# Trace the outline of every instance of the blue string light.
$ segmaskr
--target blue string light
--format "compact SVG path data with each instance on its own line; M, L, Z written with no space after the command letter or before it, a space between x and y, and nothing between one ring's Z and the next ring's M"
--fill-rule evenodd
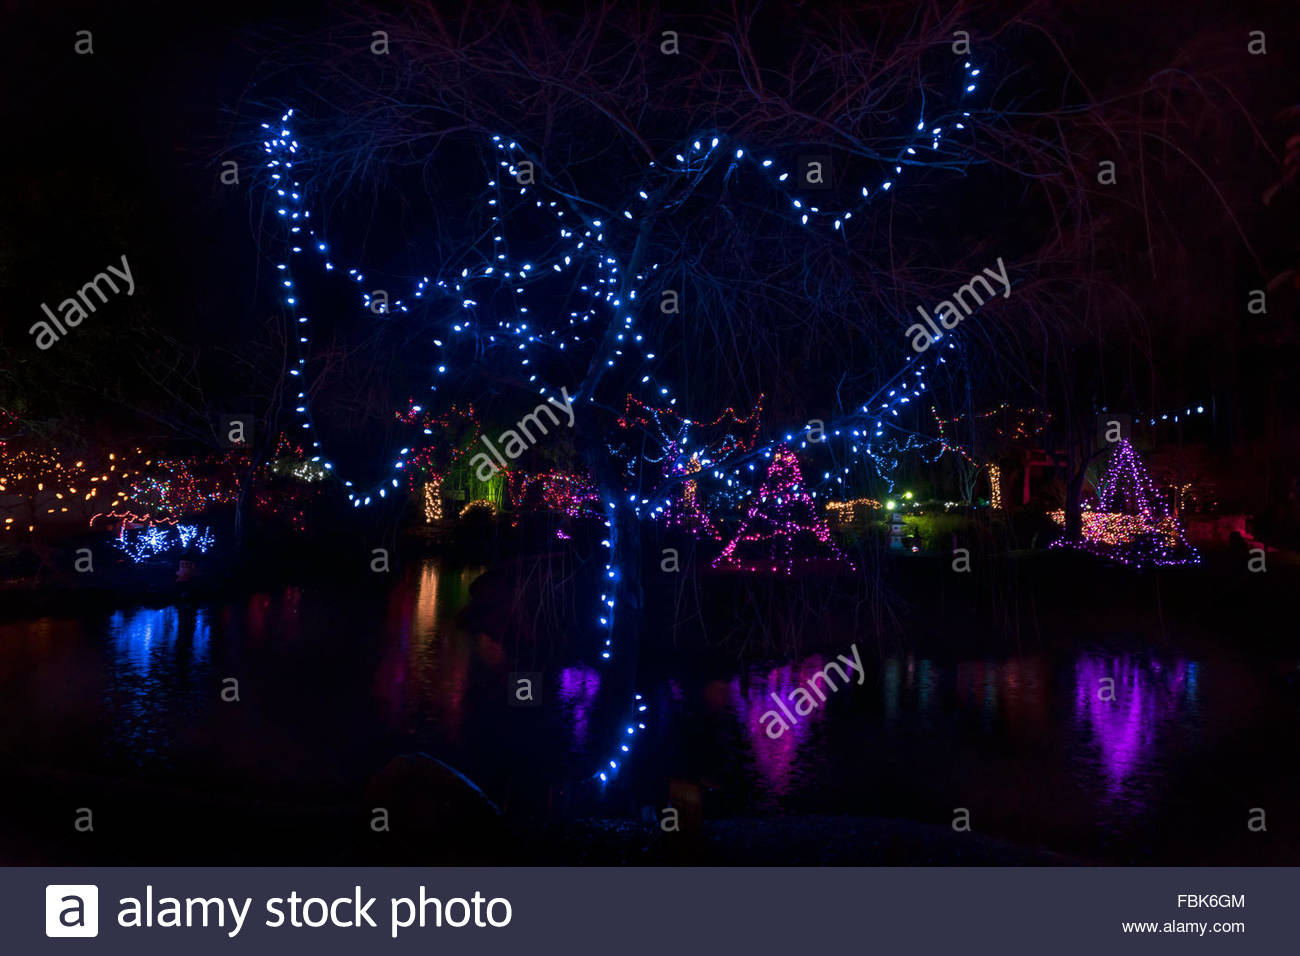
M1202 403L1190 405L1182 405L1148 418L1147 425L1154 426L1159 422L1167 422L1180 423L1185 419L1189 419L1194 416L1206 414L1206 406ZM1100 411L1107 412L1108 408L1104 407Z
M154 525L142 529L124 530L113 542L114 546L125 553L133 563L139 564L152 559L162 557L173 552L184 551L191 548L205 554L216 542L210 528L201 529L196 525L177 524L172 528Z
M477 262L436 278L421 276L408 295L421 301L436 295L457 304L463 316L450 322L453 337L471 337L488 351L515 345L521 376L545 398L555 387L539 380L531 349L541 346L564 352L569 345L598 340L597 355L613 368L633 346L640 357L639 385L659 401L678 402L671 389L654 378L658 356L648 348L632 317L632 306L660 265L656 262L630 279L606 234L610 227L601 219L588 217L562 193L545 200L546 186L522 183L519 176L522 161L534 162L517 142L493 135L498 165L519 187L508 197L500 174L488 180L491 248L466 253ZM335 463L324 453L304 378L311 342L311 320L300 301L292 269L294 257L312 252L326 273L339 271L327 243L314 229L304 187L294 170L303 150L291 127L295 111L289 108L276 124L262 123L271 201L286 231L287 255L278 263L282 301L295 321L295 360L288 374L298 380L294 408L312 451L310 459L335 474ZM922 115L910 142L899 150L890 176L872 189L863 185L854 206L827 211L785 191L790 172L740 146L725 145L721 135L701 136L675 156L676 165L650 163L646 175L701 176L725 158L728 178L741 162L751 164L786 201L785 206L802 226L825 225L843 237L853 216L895 185L907 165L919 164L917 146L924 138L931 152L938 152L947 125L929 127ZM882 473L896 467L898 455L931 440L885 419L925 391L926 363L913 368L911 355L903 368L833 431ZM542 262L512 260L502 216L508 198L527 197L532 191L534 207L553 217L561 249ZM590 304L567 314L569 329L543 329L531 316L527 293L541 275L571 274ZM364 491L355 489L353 480L339 476L355 509L380 503L398 483L413 449L404 446L392 462L389 475ZM509 288L512 308L489 331L477 318L481 297L470 288L484 281ZM605 570L608 590L602 593L598 621L605 634L600 658L612 660L617 569L607 560ZM752 473L756 454L769 459L778 439L725 463L709 461L715 475L732 488L745 470ZM358 286L360 305L370 313L387 316L410 311L406 298L379 301L361 286L365 274L355 267L343 271ZM637 499L633 494L628 501L635 514L663 515L663 497ZM610 323L601 337L580 334L603 309ZM625 755L643 723L634 720L618 750ZM979 71L966 62L965 94L974 92ZM438 391L437 378L447 375L450 359L439 358L430 391ZM619 502L607 502L605 525L611 534ZM621 222L636 222L635 199L621 210ZM603 783L619 770L618 758L597 774ZM950 121L954 130L964 130L969 110ZM645 186L635 192L642 205L652 194ZM445 340L436 337L432 344L445 355ZM647 709L637 693L637 713ZM902 447L893 438L894 433L906 436ZM832 480L843 486L842 473ZM611 550L609 535L601 543Z

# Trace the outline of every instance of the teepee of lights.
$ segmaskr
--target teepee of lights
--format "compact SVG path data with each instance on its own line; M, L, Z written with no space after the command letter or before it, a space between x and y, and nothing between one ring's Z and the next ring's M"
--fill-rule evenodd
M852 569L852 565L833 541L827 521L817 513L813 500L808 492L795 454L783 444L773 453L771 465L739 531L714 562L713 566L754 572L792 574L797 568L840 567Z
M1116 444L1098 487L1098 504L1096 510L1085 510L1082 515L1082 548L1100 556L1133 566L1194 564L1200 562L1200 554L1187 542L1181 524L1160 498L1144 466L1129 441L1125 439ZM1058 510L1051 515L1058 524L1065 525L1065 512Z

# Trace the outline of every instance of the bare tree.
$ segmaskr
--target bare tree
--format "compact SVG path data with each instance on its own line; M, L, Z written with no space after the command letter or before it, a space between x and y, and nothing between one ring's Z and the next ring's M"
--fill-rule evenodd
M1231 207L1193 153L1202 122L1231 96L1222 82L1174 66L1126 86L1092 92L1057 44L1038 6L1006 14L981 4L755 8L671 18L654 9L604 2L568 16L537 2L471 5L453 15L426 1L392 15L363 5L329 34L292 42L264 82L285 84L320 229L330 228L337 258L387 255L385 283L403 276L423 293L419 304L410 293L370 345L421 348L441 393L521 410L564 387L573 400L576 447L601 493L609 523L609 589L601 610L612 646L636 648L643 600L641 530L682 479L680 468L634 466L611 452L609 437L627 394L639 394L701 418L764 401L773 428L757 448L709 464L721 478L746 470L814 416L833 434L825 476L880 466L857 448L921 432L930 399L951 414L1021 397L1054 409L1071 458L1068 532L1077 536L1084 469L1094 456L1093 413L1101 404L1151 404L1170 389L1151 370L1156 341L1172 320L1151 310L1156 293L1129 291L1137 269L1122 251L1139 225L1149 266L1178 243L1175 187L1189 178L1205 185L1220 214ZM918 395L906 332L918 307L931 307L999 257L1008 264L1014 294L988 302L924 362L933 386L901 412L895 394ZM797 191L764 170L797 168L802 155L830 160L829 191ZM1122 187L1111 188L1097 170L1113 156L1128 157ZM1037 58L1033 70L1007 65L1020 49ZM280 114L266 98L244 106Z

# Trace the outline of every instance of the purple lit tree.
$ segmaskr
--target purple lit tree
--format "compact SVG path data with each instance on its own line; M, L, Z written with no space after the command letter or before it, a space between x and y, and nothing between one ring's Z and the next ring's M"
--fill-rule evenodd
M1098 504L1096 510L1082 512L1082 549L1134 566L1199 563L1199 554L1186 540L1181 524L1162 499L1130 442L1124 439L1116 443L1098 486ZM1058 520L1064 521L1063 513L1058 513Z

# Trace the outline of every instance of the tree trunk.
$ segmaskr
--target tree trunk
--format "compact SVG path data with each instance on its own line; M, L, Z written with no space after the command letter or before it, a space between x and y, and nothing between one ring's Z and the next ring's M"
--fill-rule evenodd
M601 591L614 600L614 607L602 606L600 616L609 619L608 630L601 633L601 644L607 636L611 641L611 659L631 669L626 671L634 679L644 606L642 582L641 521L622 489L619 472L604 445L604 435L599 426L596 410L587 402L582 402L575 411L576 443L594 481L609 523L608 534L609 548L604 552L614 578L601 566Z
M245 479L241 482L240 489L235 501L234 521L231 545L231 556L237 556L242 553L246 531L247 510L248 500L251 494L252 482L246 475Z
M1087 459L1085 459L1071 479L1068 488L1065 505L1065 540L1077 544L1082 538L1082 492L1087 470Z
M613 582L616 606L611 629L614 651L618 658L628 663L634 673L643 623L644 599L642 576L641 520L629 506L621 505L616 508L610 529L610 561L616 576Z
M260 450L250 450L250 461L247 469L241 477L238 495L235 500L234 522L230 552L232 558L238 559L242 555L245 544L249 514L249 504L256 482L257 471L262 462L263 454Z

